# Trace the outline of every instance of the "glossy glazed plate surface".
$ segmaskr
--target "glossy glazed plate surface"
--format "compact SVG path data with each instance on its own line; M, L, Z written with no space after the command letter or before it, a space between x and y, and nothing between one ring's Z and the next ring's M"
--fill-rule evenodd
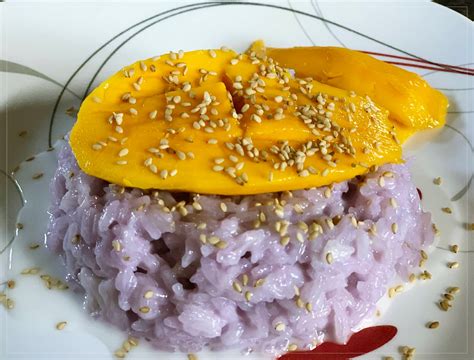
M42 242L47 220L48 184L55 167L55 151L45 152L32 159L28 158L49 148L71 128L75 118L68 115L78 108L85 93L123 65L171 50L209 48L225 45L242 52L254 39L261 38L272 46L331 45L408 57L415 55L434 62L470 67L474 64L472 23L455 13L430 3L379 3L294 1L255 3L183 3L91 5L31 5L13 4L1 7L5 35L1 63L2 139L6 139L0 161L2 190L1 195L0 282L10 279L16 280L16 287L6 292L15 302L15 307L8 311L0 306L0 359L111 359L126 336L109 325L93 320L82 311L80 298L69 291L47 290L38 276L19 275L24 268L39 267L42 273L62 276L61 263L42 247L30 251L29 244ZM422 75L434 86L445 92L451 103L447 127L418 135L405 146L406 155L414 157L413 173L416 184L423 191L423 206L431 212L442 233L426 265L434 278L429 281L418 281L415 287L395 297L376 323L394 325L400 330L392 342L362 358L375 359L389 355L398 357L398 347L405 345L416 347L417 359L470 359L474 357L474 289L472 285L474 258L474 232L466 231L466 223L473 223L473 186L469 186L473 171L474 115L474 78L465 74L408 67ZM185 359L187 355L158 353L143 343L127 355L127 359ZM440 311L436 303L450 285L462 288L449 312ZM239 352L199 353L199 359L241 359ZM425 323L437 320L442 325L436 330L428 330ZM460 250L457 255L447 250L450 244L459 244ZM446 267L449 261L458 261L461 267L451 270ZM58 331L54 326L61 321L69 322L64 330ZM433 185L433 177L443 177L442 186ZM248 360L269 358L258 354L250 354ZM449 215L441 211L442 207L451 207L454 213ZM17 220L24 225L22 230L14 230Z

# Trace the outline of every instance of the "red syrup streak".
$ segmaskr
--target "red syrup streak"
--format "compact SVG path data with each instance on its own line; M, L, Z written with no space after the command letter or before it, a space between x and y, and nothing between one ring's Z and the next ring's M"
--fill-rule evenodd
M368 327L352 335L348 342L344 345L327 342L321 344L311 351L296 351L285 354L278 358L278 360L346 360L369 353L384 345L394 338L398 331L396 327L388 325Z

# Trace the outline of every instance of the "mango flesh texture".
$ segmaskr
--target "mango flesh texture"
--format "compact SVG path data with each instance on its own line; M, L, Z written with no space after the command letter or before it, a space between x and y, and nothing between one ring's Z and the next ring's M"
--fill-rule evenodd
M212 51L200 50L185 53L181 56L167 54L130 65L100 84L84 101L70 136L70 143L81 169L88 174L122 186L152 189L228 195L252 194L322 186L349 179L366 172L372 165L401 162L401 148L393 133L393 124L388 117L388 111L367 99L319 82L295 79L288 73L272 64L247 55L238 55L232 51ZM302 157L306 157L302 165L296 165L294 160ZM283 149L283 153L274 153L276 149ZM289 153L290 161L283 161Z
M249 49L262 56L266 55L272 58L282 66L293 69L298 77L310 77L325 84L347 90L351 90L362 96L367 95L374 101L389 111L390 118L395 122L399 140L403 142L418 130L442 127L445 123L448 103L447 98L440 92L433 88L422 78L416 74L384 62L364 53L344 48L328 47L266 48L262 41L255 41Z

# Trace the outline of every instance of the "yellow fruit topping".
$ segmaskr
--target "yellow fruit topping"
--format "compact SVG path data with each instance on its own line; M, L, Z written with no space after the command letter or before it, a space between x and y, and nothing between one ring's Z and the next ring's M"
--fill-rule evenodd
M126 67L99 85L84 101L70 136L71 146L81 169L88 174L119 185L140 188L228 195L250 194L299 189L325 185L349 179L366 172L373 166L401 162L401 147L397 135L402 126L390 121L388 111L372 100L372 96L358 96L354 92L335 87L307 78L297 78L273 60L258 52L239 55L229 49L172 53L138 62Z
M310 77L325 84L355 92L363 96L368 95L375 102L389 111L389 117L405 127L400 137L406 138L417 130L441 127L445 124L448 102L446 97L440 92L433 88L422 78L417 74L389 64L361 52L344 48L330 47L265 48L263 41L257 41L251 46L250 50L262 56L267 56L278 62L282 66L293 69L298 77Z

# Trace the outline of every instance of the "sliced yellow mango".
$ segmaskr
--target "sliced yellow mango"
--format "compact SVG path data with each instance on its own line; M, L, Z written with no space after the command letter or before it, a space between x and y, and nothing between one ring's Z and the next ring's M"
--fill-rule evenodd
M323 83L339 88L355 92L363 96L368 95L374 101L387 109L390 113L390 117L405 126L416 129L438 128L444 125L448 105L447 98L440 92L433 88L422 78L417 74L389 64L363 53L345 48L329 47L266 48L262 41L258 41L251 46L250 50L261 56L269 56L282 66L293 69L299 77L311 77ZM406 136L407 132L402 135Z
M389 120L387 111L370 100L313 80L294 79L291 74L272 62L260 60L254 56L238 55L231 51L201 50L182 54L168 54L131 65L106 80L84 100L70 138L71 146L80 166L86 173L124 186L227 195L248 194L297 189L326 185L365 173L370 166L401 161L401 148L394 135L394 126Z

